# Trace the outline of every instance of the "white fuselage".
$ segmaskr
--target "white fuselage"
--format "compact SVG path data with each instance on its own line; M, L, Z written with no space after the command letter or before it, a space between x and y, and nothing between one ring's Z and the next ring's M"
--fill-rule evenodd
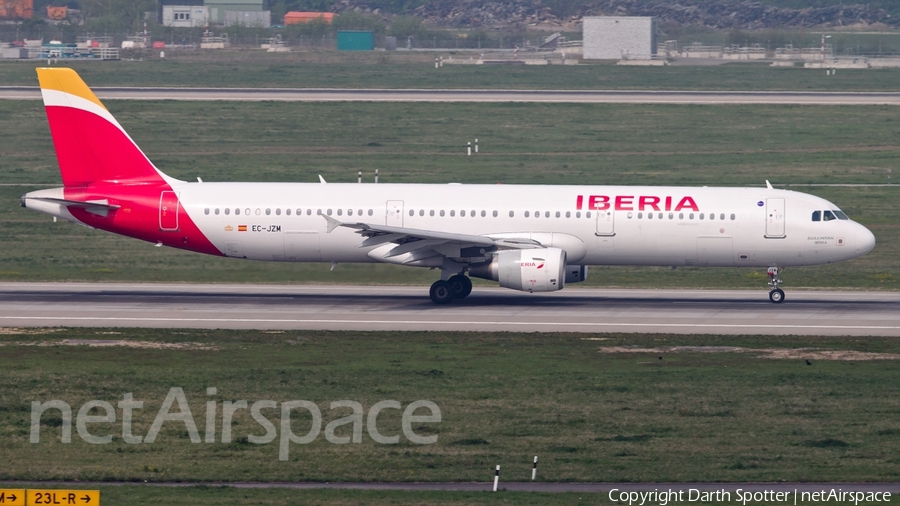
M362 239L354 230L339 227L328 234L324 213L342 222L377 224L423 230L501 237L531 237L546 246L560 247L568 252L568 264L593 265L729 266L788 266L825 264L862 256L874 247L874 237L865 227L846 219L812 221L813 212L837 211L837 206L821 198L798 192L762 188L500 185L239 183L179 183L172 185L182 207L210 241L227 256L267 261L330 262L363 262L384 261L360 246Z

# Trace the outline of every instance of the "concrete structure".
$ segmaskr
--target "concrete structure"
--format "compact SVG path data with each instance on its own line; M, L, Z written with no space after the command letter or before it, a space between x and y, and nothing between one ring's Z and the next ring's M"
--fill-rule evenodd
M226 17L226 11L265 11L265 0L204 0L204 6L209 7L209 19L211 24L224 24Z
M169 5L164 5L162 13L162 25L170 27L180 27L187 28L208 26L209 20L209 8L205 6Z
M269 28L271 25L271 11L243 11L225 10L224 26L228 27L235 26L262 28Z
M656 53L657 47L655 18L649 17L583 17L583 59L607 59L611 60L628 59L651 59Z

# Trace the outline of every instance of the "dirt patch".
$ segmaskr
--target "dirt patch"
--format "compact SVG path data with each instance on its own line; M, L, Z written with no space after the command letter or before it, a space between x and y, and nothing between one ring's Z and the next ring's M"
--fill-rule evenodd
M748 353L756 355L756 358L773 359L850 361L889 360L900 360L900 354L866 352L851 350L827 350L811 348L772 348L756 349L739 347L717 346L683 346L646 348L617 346L599 348L600 353L651 353L655 354L666 353L692 352L715 353Z
M49 334L60 331L65 329L53 328L0 328L0 335L36 335Z
M209 351L216 350L219 348L203 343L190 342L182 343L175 343L144 341L97 339L65 339L58 341L43 341L21 342L0 343L0 346L36 346L40 347L61 346L115 347L150 349L181 350L194 350Z

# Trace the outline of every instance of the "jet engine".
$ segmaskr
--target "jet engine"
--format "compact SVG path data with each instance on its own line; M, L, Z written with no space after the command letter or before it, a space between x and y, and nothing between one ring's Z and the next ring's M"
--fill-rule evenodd
M538 292L557 291L564 287L566 276L566 252L558 248L537 248L518 250L503 250L494 254L491 262L483 264L470 266L469 275L474 277L498 281L501 287L531 292Z

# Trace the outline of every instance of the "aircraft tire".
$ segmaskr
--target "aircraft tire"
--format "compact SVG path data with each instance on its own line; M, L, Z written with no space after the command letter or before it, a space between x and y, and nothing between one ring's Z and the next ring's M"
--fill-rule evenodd
M448 282L452 288L454 293L454 298L459 299L467 297L472 292L472 281L466 276L461 274L457 274L448 279Z
M775 289L769 292L769 298L772 303L776 303L778 304L783 303L785 296L784 291L780 289Z
M452 285L447 281L439 280L432 284L429 294L433 302L437 304L447 304L453 301L454 297L454 291Z

